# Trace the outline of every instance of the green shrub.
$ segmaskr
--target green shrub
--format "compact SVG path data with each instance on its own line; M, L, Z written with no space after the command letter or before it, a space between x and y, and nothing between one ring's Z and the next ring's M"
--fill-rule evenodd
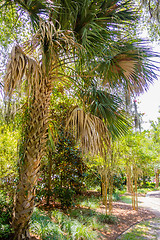
M97 217L98 219L101 223L114 224L118 222L118 219L114 216L113 215L99 214Z
M12 216L12 202L1 190L0 195L0 239L3 239L4 240L8 238L12 231L10 225L11 220Z
M69 208L73 205L74 201L73 202L73 197L75 193L72 189L68 188L61 187L57 186L56 188L55 186L54 193L56 195L56 199L57 197L60 201L62 209L63 208Z

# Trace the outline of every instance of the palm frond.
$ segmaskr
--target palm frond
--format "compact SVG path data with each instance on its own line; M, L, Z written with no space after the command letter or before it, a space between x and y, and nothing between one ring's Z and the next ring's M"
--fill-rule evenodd
M99 118L89 113L85 113L83 110L76 106L70 113L67 121L66 128L72 127L71 128L73 129L75 136L77 140L80 140L81 146L84 152L89 152L93 154L98 154L99 152L102 156L103 155L103 151L105 148L105 146L109 146L109 139L110 139L109 135L110 135L107 127L103 121Z
M38 88L36 86L40 84L41 74L40 66L38 64L35 60L29 57L22 51L21 47L17 45L18 46L14 46L12 50L10 59L7 66L6 74L4 80L4 85L5 93L8 95L12 95L13 91L15 88L20 86L24 76L26 76L28 84L29 90L29 95L31 91L33 91L37 92Z
M91 86L93 87L88 88L88 90L84 92L82 97L87 107L87 110L92 114L96 116L105 122L109 131L113 138L114 137L119 137L126 134L129 130L131 125L125 113L122 109L124 108L122 100L118 97L103 90L99 89L98 90L95 86Z
M158 57L158 54L153 52L147 47L145 45L141 46L141 41L135 43L129 42L131 43L124 43L119 45L119 50L115 48L115 52L109 57L106 55L104 55L104 60L100 61L99 65L97 69L97 72L101 73L101 77L103 78L103 84L110 84L111 87L117 86L121 86L123 85L126 90L132 93L137 93L137 94L141 93L145 90L147 90L149 86L157 77L155 72L158 68L156 66L152 61L152 57Z

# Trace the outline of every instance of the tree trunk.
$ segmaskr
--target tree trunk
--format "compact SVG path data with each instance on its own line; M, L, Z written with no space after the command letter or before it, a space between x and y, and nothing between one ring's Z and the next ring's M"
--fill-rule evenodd
M109 214L111 214L113 206L112 204L113 200L112 202L113 190L113 176L111 172L110 173L109 179L110 177L109 186Z
M106 216L108 212L107 204L108 204L107 196L108 184L107 174L106 173L106 178L105 191L106 198L105 200L105 204Z
M19 154L20 158L19 169L19 182L17 187L16 200L15 211L13 219L12 226L14 230L14 235L13 240L20 240L24 239L26 240L30 239L29 232L29 222L33 211L34 205L35 186L36 186L40 164L40 161L44 153L46 145L46 136L48 124L49 110L50 99L51 89L51 84L47 83L46 78L39 87L39 93L35 95L30 105L26 111L27 117L25 124L25 128L23 132L23 141L20 147Z
M156 174L156 188L160 187L159 186L159 169L157 169Z
M105 178L103 174L102 174L101 178L102 186L102 202L104 206L105 204L105 193L106 195L105 190Z
M52 169L52 164L53 166L52 159L52 153L49 153L49 165L48 180L48 187L47 192L48 190L47 197L47 205L49 205L50 198L51 194L51 183Z
M127 168L127 192L130 193L131 193L132 189L131 191L131 169L129 165Z
M137 186L137 180L138 178L137 169L135 169L135 208L138 212L138 199Z

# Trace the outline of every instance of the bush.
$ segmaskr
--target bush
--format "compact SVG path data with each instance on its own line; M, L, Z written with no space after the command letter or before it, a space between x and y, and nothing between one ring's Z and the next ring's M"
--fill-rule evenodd
M56 196L56 198L58 198L61 204L61 207L63 208L67 207L65 208L70 208L73 204L74 200L73 202L73 197L75 193L72 189L68 188L60 187L57 186L56 188L55 186L54 193Z
M12 211L13 205L11 200L1 191L0 194L0 239L3 239L4 240L8 238L11 233L12 230L11 229L10 224L12 216Z
M103 223L110 224L114 224L118 222L118 220L115 216L111 215L99 214L97 217L100 222Z

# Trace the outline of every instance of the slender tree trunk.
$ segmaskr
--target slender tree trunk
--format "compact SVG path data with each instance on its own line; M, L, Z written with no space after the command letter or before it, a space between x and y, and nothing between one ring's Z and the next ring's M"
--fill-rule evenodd
M29 232L29 224L30 218L32 214L34 206L34 202L35 188L37 181L41 158L43 156L46 144L46 136L48 125L49 109L51 89L51 84L47 83L46 78L39 87L39 94L35 95L35 96L31 103L27 113L27 118L24 132L23 136L23 143L21 144L20 151L19 176L19 182L17 188L16 201L15 212L12 224L14 231L14 235L12 240L26 240L30 239Z
M127 192L130 193L131 193L132 189L131 188L131 170L130 166L127 166Z
M51 193L51 183L52 169L52 164L53 166L52 159L52 155L53 154L49 153L49 165L48 180L48 187L47 192L48 190L47 197L47 205L49 205Z
M135 169L135 208L138 212L138 200L137 187L137 180L138 178L137 169Z
M131 184L132 198L132 207L134 211L135 209L135 193L133 183L133 176L131 179Z
M159 186L159 169L157 169L156 174L156 188L160 187Z
M105 204L105 178L103 174L102 174L101 178L102 184L102 202L104 206Z
M108 212L107 203L108 205L107 196L108 184L107 173L106 175L105 188L105 195L106 195L105 200L105 204L106 216Z
M111 214L113 206L112 204L113 200L112 202L113 188L113 176L111 172L110 171L110 175L109 179L110 177L109 186L109 214Z

